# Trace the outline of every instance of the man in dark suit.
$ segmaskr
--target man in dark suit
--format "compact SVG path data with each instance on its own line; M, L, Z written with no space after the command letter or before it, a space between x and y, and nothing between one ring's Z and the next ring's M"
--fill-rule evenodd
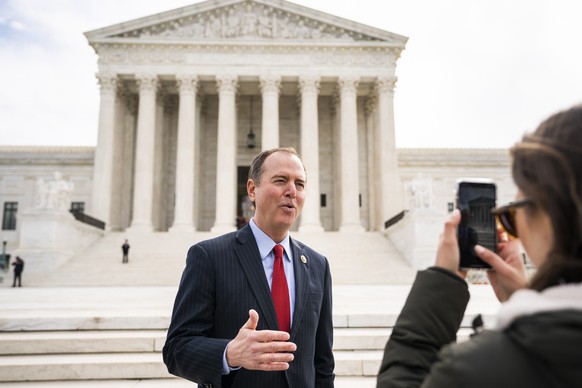
M303 244L289 237L289 230L301 212L305 198L306 174L304 166L293 148L279 148L261 152L252 162L247 183L247 192L256 209L254 216L247 225L238 231L196 244L188 252L186 265L176 298L171 322L163 352L164 361L170 373L190 380L206 388L334 388L334 374L332 304L332 288L329 264L326 258ZM287 304L281 313L280 296L271 295L279 288L283 266ZM284 247L284 257L275 261L276 244Z

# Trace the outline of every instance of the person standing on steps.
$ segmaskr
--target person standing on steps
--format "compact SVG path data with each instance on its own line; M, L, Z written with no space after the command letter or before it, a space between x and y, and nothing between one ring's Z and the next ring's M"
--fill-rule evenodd
M307 179L304 165L293 148L277 148L261 152L251 163L247 185L247 193L256 210L248 225L235 232L198 243L190 248L175 302L166 342L163 349L163 358L169 372L194 382L206 388L334 388L334 372L332 306L332 285L329 262L324 256L289 236L289 230L302 211L306 195Z
M128 241L127 238L122 246L122 250L123 254L122 263L128 263L128 254L130 247L129 243L128 245Z
M14 263L11 264L14 266L14 278L12 287L16 287L16 284L18 280L18 287L21 287L21 275L23 271L24 265L24 261L18 256L17 256Z

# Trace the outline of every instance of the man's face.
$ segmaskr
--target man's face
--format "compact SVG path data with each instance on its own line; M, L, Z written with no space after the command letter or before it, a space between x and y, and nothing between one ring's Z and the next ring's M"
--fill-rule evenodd
M276 152L267 157L263 165L263 172L258 186L252 179L247 182L247 189L250 200L255 202L255 210L254 220L257 225L276 242L280 242L284 237L301 212L304 204L305 198L306 174L300 159L295 155L285 152Z

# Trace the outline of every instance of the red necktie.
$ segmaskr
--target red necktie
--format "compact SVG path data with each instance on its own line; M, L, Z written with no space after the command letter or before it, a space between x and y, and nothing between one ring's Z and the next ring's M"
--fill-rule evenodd
M290 302L287 282L284 270L283 257L284 247L276 244L273 250L275 256L271 291L274 304L279 324L279 329L282 331L290 332Z

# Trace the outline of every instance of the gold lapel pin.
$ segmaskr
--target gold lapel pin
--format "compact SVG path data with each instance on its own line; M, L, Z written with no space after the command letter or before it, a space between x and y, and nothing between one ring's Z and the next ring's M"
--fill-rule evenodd
M302 254L300 258L302 262L302 263L306 264L307 262L307 258L303 255Z

